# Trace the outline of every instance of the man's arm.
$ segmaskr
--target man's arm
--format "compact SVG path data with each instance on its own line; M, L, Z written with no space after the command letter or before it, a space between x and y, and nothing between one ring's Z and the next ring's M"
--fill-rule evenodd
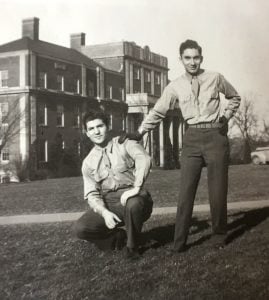
M125 148L130 157L134 160L135 164L135 179L133 184L133 188L123 193L121 197L121 201L122 205L125 205L128 199L139 194L140 191L150 171L151 165L151 158L146 151L137 141L127 140L123 145Z
M93 210L104 218L107 227L111 229L113 228L121 221L118 216L110 211L106 208L102 197L100 193L100 187L98 183L94 181L94 180L89 174L89 170L86 165L87 164L83 163L82 170L84 185L84 198L87 199L89 205Z
M225 98L229 100L228 104L224 111L223 115L225 118L227 122L235 113L240 105L241 98L233 86L221 75L219 75L219 92L225 95Z
M140 126L138 131L142 134L154 129L165 117L169 109L174 109L175 103L177 99L177 96L174 90L171 85L167 85L169 86L166 86L163 92L161 97L158 100L153 108L146 117L145 119Z
M166 86L161 96L153 108L149 113L136 132L128 133L123 134L119 139L120 144L124 142L127 138L138 141L142 139L143 135L147 132L154 129L165 117L169 109L173 109L177 98L176 94L171 85L167 85L169 86Z

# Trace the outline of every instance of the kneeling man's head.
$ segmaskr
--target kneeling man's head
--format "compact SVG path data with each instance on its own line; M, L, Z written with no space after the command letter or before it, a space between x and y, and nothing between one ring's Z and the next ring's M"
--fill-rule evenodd
M108 133L109 129L108 124L108 119L106 115L102 112L98 111L92 111L87 113L86 113L83 119L83 123L86 134L94 144L96 144L102 147L102 146L106 146L106 145L108 141Z

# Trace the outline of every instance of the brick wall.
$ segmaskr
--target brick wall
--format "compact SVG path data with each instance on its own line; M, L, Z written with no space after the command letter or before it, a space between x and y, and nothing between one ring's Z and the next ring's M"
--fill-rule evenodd
M8 87L17 87L21 84L19 84L20 80L19 76L20 74L20 57L18 56L12 56L8 57L4 57L0 58L0 70L8 70Z

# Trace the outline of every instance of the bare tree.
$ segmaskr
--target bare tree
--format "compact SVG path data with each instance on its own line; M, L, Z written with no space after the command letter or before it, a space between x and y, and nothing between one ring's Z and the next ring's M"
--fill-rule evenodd
M242 97L242 98L240 107L236 113L233 119L232 127L236 127L239 131L242 137L243 141L243 162L246 163L250 162L251 158L250 156L251 150L253 143L257 138L258 132L258 118L255 112L254 107L255 99L256 97L254 93L249 93Z
M6 99L2 100L0 104L0 154L7 144L11 143L15 137L19 134L21 127L21 120L24 118L25 114L25 109L21 109L20 104L20 99L18 98L14 99L9 99L7 95Z

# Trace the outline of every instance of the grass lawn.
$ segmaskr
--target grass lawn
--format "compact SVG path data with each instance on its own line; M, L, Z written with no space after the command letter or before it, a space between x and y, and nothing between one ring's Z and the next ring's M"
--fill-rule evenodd
M245 212L234 212L229 215L229 243L223 250L216 250L210 247L210 225L206 215L196 215L193 220L189 241L190 247L187 252L173 256L167 251L171 248L174 226L174 215L153 217L144 225L145 235L151 242L149 247L145 246L142 259L137 262L127 262L122 252L102 253L86 242L77 240L71 236L71 223L61 223L29 225L0 226L1 237L0 260L0 300L30 299L37 300L71 300L94 299L116 300L137 299L141 300L156 299L269 299L269 207Z
M83 185L81 176L75 178L68 178L44 180L26 183L0 185L0 214L5 215L46 213L84 211L87 205L83 198ZM228 202L237 201L260 200L269 199L269 187L268 183L269 173L269 166L241 165L230 167L229 187ZM154 169L151 173L146 184L153 197L155 207L168 206L175 206L180 192L179 188L180 170L162 170ZM207 179L206 170L203 170L201 179L196 199L196 203L208 203L207 188Z

